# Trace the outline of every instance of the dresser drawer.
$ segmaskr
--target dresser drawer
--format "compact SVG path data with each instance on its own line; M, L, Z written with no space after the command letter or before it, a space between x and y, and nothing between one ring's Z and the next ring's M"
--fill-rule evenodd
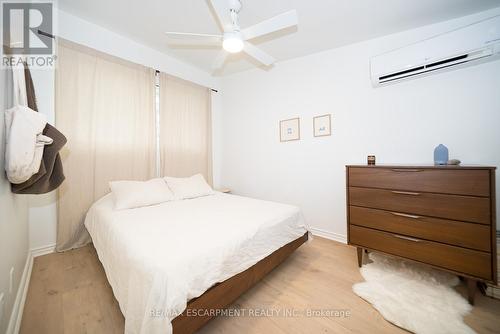
M350 206L349 211L350 220L351 224L362 226L413 237L479 250L487 252L491 252L490 227L485 225L415 215L353 206Z
M395 168L366 167L360 168L351 167L349 170L349 186L392 189L452 194L482 196L490 196L490 172L487 170L474 170L436 169L414 168Z
M443 244L425 240L415 239L362 227L350 225L349 243L364 247L380 251L433 265L488 280L492 280L491 257L489 253L482 252Z
M478 197L414 192L395 191L380 189L349 187L349 205L359 206L420 215L486 224L490 224L490 199L485 197Z

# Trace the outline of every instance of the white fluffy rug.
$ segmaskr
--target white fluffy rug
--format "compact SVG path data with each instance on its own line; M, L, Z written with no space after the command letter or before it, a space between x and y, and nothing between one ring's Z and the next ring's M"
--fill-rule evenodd
M358 283L353 286L353 291L359 296L369 302L381 313L384 318L392 323L409 331L420 334L443 334L476 333L463 322L463 317L472 309L467 301L452 288L459 283L457 276L423 265L390 257L375 253L370 253L370 259L374 262L361 267L361 273L366 282Z

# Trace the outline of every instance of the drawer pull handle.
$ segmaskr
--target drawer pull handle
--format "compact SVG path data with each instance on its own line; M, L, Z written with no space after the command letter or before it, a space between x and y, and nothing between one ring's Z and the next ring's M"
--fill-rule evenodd
M407 214L395 212L390 212L392 215L404 217L408 218L417 219L421 218L420 216Z
M397 235L394 234L393 236L397 238L409 241L416 242L420 242L421 240L419 239L408 237Z
M410 195L416 196L420 195L420 193L414 192L397 191L396 191L390 191L395 194Z
M395 168L393 169L392 170L392 171L397 172L420 172L424 170L422 169L407 169L399 168L401 169Z

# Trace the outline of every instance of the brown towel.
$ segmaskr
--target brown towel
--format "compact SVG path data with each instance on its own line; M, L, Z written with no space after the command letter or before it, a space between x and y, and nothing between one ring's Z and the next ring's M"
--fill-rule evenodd
M65 180L62 163L59 152L66 143L68 139L54 127L47 123L43 131L43 134L53 139L53 143L45 146L40 167L38 172L25 182L20 184L11 184L11 189L13 193L24 194L42 194L47 193L57 188ZM28 106L33 110L38 111L36 103L36 99L34 87L28 66L25 63L25 77L27 94Z
M51 125L47 123L47 124L43 131L43 134L53 139L53 143L44 147L43 156L39 171L24 183L18 184L11 184L12 192L20 194L42 194L47 193L57 188L64 181L65 177L63 173L63 169L61 159L59 153L60 149L66 144L67 140L64 135Z

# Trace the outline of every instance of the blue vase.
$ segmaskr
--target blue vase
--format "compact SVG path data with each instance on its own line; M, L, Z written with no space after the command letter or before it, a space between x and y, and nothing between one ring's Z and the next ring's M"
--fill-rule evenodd
M434 163L437 165L446 165L449 159L449 155L448 148L442 144L439 144L434 150Z

